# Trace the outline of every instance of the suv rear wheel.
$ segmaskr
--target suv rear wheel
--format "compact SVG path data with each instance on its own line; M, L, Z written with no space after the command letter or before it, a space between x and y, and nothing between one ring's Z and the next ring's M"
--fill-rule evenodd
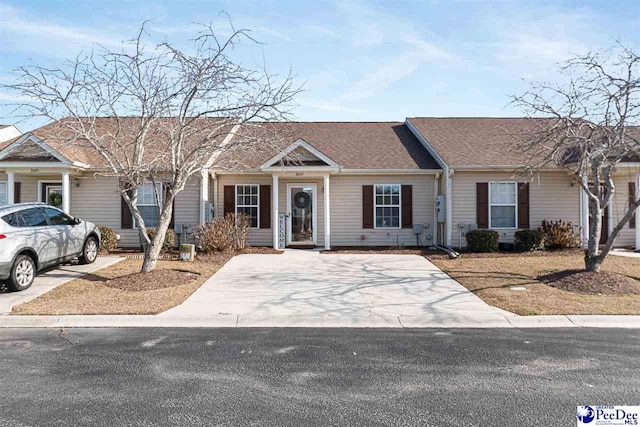
M11 270L11 273L7 285L8 289L12 291L21 291L30 287L34 280L36 273L36 266L34 260L30 257L26 255L19 255L15 260Z
M91 236L86 241L83 250L82 254L79 258L80 264L89 264L93 263L96 259L98 254L98 242L95 237Z

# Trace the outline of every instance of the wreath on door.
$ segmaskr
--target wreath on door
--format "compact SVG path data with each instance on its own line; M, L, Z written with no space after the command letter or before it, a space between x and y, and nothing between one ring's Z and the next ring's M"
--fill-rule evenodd
M58 207L62 206L62 195L59 193L50 193L48 203L52 206Z
M311 203L311 198L309 194L303 191L299 191L301 192L296 193L294 197L294 203L297 208L302 209L308 209Z

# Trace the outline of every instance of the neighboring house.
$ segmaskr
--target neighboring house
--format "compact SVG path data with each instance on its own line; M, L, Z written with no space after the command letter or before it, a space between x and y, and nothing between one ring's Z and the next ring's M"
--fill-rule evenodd
M520 169L534 161L514 149L514 145L526 132L529 121L523 119L475 118L416 118L400 122L313 122L269 123L245 131L270 139L271 143L244 149L241 143L216 158L215 167L192 179L186 189L178 195L174 207L174 223L194 226L227 213L245 213L251 217L250 244L257 246L321 247L356 246L434 245L465 246L464 234L475 227L499 230L501 242L512 242L516 229L539 227L544 219L571 221L582 234L588 223L586 200L575 177L567 171L552 167L540 171L531 176L519 174ZM48 138L47 126L0 144L0 202L43 201L58 203L65 211L98 224L114 228L121 237L121 246L138 246L139 241L130 212L120 199L116 180L96 174L100 158L87 147L66 144L58 139ZM604 222L606 235L620 216L639 184L638 163L626 161L616 172L616 197ZM616 246L640 246L640 218L636 218L620 234ZM141 193L142 213L152 226L156 210L153 187L147 183Z

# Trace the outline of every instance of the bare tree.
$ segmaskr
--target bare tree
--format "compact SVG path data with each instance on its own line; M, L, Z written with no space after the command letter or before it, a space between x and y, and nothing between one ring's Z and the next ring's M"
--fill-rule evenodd
M268 122L288 119L292 100L299 91L291 74L280 76L268 73L265 66L247 68L234 59L234 51L244 42L254 42L248 30L237 30L230 25L232 34L221 40L210 26L203 26L188 50L166 42L154 45L143 24L135 39L125 43L119 52L99 47L59 67L27 66L18 69L18 83L3 87L30 101L19 106L30 117L38 116L57 121L58 138L70 144L90 149L97 154L100 174L117 178L119 189L135 220L145 255L141 272L154 270L171 219L174 199L184 188L189 178L214 166L218 156L238 144L244 144L244 153L250 152L245 145L276 143L268 138L248 138L239 136L257 134L242 129L259 126L258 121ZM154 196L161 202L156 233L151 239L138 204L138 188L148 181L164 183L165 192Z
M529 168L534 169L552 165L570 170L576 177L589 200L589 228L585 262L587 271L598 272L620 232L630 220L640 203L636 192L635 200L630 200L622 216L611 231L605 243L600 248L601 226L604 210L611 205L617 190L614 181L614 175L623 161L637 161L640 154L640 133L638 128L640 113L640 57L630 49L620 45L603 52L593 52L570 60L560 68L561 83L553 84L540 82L532 83L529 91L513 98L513 103L523 109L529 117L550 117L555 120L531 120L538 127L516 148L530 155L532 162Z

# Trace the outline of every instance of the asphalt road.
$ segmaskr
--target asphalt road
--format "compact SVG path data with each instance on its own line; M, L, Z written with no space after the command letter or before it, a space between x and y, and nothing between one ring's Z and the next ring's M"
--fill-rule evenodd
M640 334L637 330L567 329L434 330L346 329L78 329L64 330L0 330L0 426L47 425L392 425L480 426L575 425L576 406L585 404L640 405Z

